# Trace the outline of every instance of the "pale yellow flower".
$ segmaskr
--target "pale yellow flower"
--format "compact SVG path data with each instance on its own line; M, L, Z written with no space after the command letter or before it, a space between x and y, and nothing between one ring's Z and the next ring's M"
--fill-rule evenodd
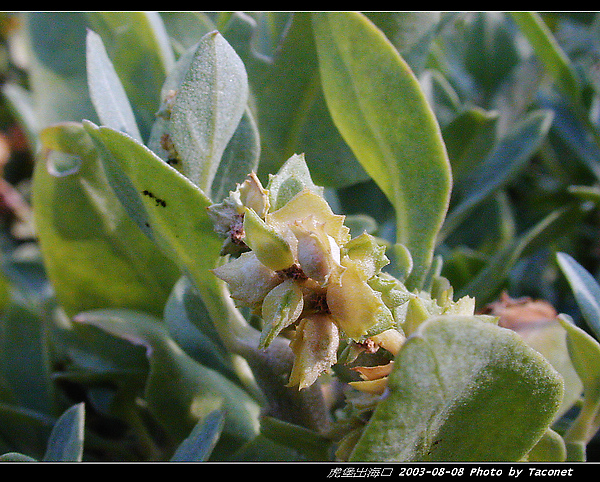
M365 234L351 241L349 230L344 224L344 216L336 215L322 196L310 189L301 190L279 209L269 212L268 192L262 188L256 176L252 176L226 200L212 210L221 226L219 232L231 235L225 217L229 214L243 217L240 239L249 250L214 270L214 274L229 285L232 297L241 305L250 306L265 321L259 347L265 348L286 329L293 328L290 346L296 355L289 383L302 388L312 385L320 374L336 363L341 336L356 340L371 334L369 330L394 323L392 315L382 300L381 294L370 287L367 281L377 274L388 261L384 254L385 249L378 245L372 236Z

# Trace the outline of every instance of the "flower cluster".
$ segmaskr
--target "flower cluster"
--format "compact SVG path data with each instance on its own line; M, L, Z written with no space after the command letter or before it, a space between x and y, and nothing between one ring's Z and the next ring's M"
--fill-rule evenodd
M374 237L365 233L351 240L349 229L344 224L344 216L334 214L321 192L310 183L272 177L266 190L255 175L251 174L222 202L208 208L217 232L225 239L222 250L223 255L230 255L229 261L213 270L214 274L229 285L231 296L241 305L251 307L263 320L261 348L265 348L282 332L292 330L290 346L296 356L288 385L304 388L310 385L336 362L341 339L359 341L395 326L393 314L383 300L383 293L372 288L371 283L389 261L385 255L385 247L379 245Z
M263 321L259 348L266 348L278 336L284 334L290 338L290 346L295 356L288 385L301 389L312 385L323 372L327 371L336 363L351 364L360 362L362 353L374 353L382 349L391 358L395 356L406 338L421 323L431 316L448 313L473 313L473 302L468 297L453 303L451 288L439 282L435 298L429 293L410 292L400 281L382 270L389 262L385 247L373 236L365 232L352 239L344 216L335 214L324 197L322 189L314 185L302 156L292 156L269 182L266 189L253 173L221 202L208 207L216 232L224 238L221 254L229 257L228 261L213 270L214 274L228 284L231 296L239 305L251 308ZM351 386L367 394L379 397L384 391L394 361L390 361L381 365L353 367L362 379L352 381Z

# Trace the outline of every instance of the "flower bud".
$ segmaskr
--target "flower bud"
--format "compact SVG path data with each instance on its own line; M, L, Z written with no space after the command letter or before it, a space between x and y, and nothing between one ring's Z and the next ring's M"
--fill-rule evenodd
M349 385L358 390L362 392L375 395L382 395L387 387L387 377L371 380L366 380L353 382L349 382Z
M265 324L262 331L259 348L263 348L268 347L271 342L281 331L295 322L299 317L302 312L304 305L302 289L292 280L288 279L283 282L274 288L265 296L262 306L262 318Z
M261 303L267 294L282 281L277 274L262 264L253 253L248 252L240 254L240 257L232 260L227 263L212 270L213 274L228 284L232 298L247 306L253 307Z
M290 246L286 240L274 229L259 217L254 210L246 207L243 224L245 236L245 242L252 250L260 261L269 268L275 271L279 271L291 267L295 262L294 255Z
M386 249L385 246L379 245L374 237L366 233L356 237L346 244L345 249L349 258L353 261L362 279L367 280L379 273L383 267L390 263L385 254Z

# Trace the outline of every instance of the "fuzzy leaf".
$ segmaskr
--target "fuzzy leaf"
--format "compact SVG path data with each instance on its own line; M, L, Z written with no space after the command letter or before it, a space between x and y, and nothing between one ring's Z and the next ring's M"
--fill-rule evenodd
M322 84L331 115L340 132L364 168L385 194L396 210L396 239L410 250L413 257L414 267L407 284L419 287L431 262L436 236L446 213L449 199L451 179L449 164L437 121L415 77L406 63L381 32L363 14L348 12L314 13L313 20Z
M71 407L61 415L54 426L49 439L46 453L44 456L44 461L49 462L81 462L83 453L84 431L85 410L83 402Z
M227 145L237 128L246 108L248 93L248 83L244 65L233 49L218 32L212 32L203 37L199 43L195 56L178 90L172 109L170 135L182 164L182 172L208 194Z
M128 98L103 44L101 37L89 29L86 40L87 53L86 59L87 63L88 83L91 98L101 123L120 131L125 132L141 142L141 136L131 107Z
M516 333L472 317L457 316L430 319L405 342L395 359L394 368L388 379L389 395L379 403L353 453L351 461L518 461L541 439L562 400L562 380L543 357L525 344Z

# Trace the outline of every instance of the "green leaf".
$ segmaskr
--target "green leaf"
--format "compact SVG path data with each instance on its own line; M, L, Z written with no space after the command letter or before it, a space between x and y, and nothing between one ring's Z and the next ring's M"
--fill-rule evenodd
M83 402L73 406L64 412L59 418L54 426L49 439L47 450L43 459L46 462L81 462L83 453L84 431L85 409Z
M271 417L266 416L261 418L261 434L276 443L293 449L306 456L308 460L321 461L325 461L329 460L329 451L331 447L331 441L315 432L300 426L285 422Z
M512 12L512 17L518 25L521 30L546 68L554 78L558 86L563 93L569 97L572 102L576 103L580 102L581 88L574 69L569 59L559 45L548 27L538 13L532 12Z
M477 206L515 178L527 164L539 148L546 137L551 125L553 117L549 111L538 111L532 113L525 119L514 126L508 134L504 136L494 150L477 166L473 167L468 175L463 175L459 182L455 183L454 191L458 199L451 208L443 227L440 239L442 239L458 226Z
M212 203L201 190L186 177L158 157L150 150L127 135L106 127L98 127L88 122L83 124L100 150L102 161L110 183L126 211L137 224L190 279L198 290L223 342L232 352L242 347L254 350L258 343L259 332L250 327L228 297L222 283L210 271L216 267L222 243L214 231L212 222L208 215L207 209Z
M225 349L211 320L209 313L198 292L187 276L183 276L175 285L171 294L165 306L164 321L173 340L185 350L190 356L203 365L218 371L229 378L235 381L235 375L229 353Z
M576 208L567 206L551 212L535 225L508 243L486 261L485 265L473 276L469 277L467 284L457 290L456 296L461 297L467 295L474 297L479 305L492 301L498 294L505 282L511 270L520 257L524 256L547 243L551 239L555 238L556 233L563 232L570 224L575 222L579 219Z
M527 462L563 462L566 460L567 452L565 443L562 437L556 432L548 428L544 435L527 455Z
M593 403L597 403L600 399L600 344L592 337L584 331L572 323L561 316L559 322L567 332L567 344L574 367L583 384L585 398L593 399Z
M465 58L465 68L485 90L488 96L504 81L520 59L513 33L509 28L503 12L477 12L474 19L466 33Z
M500 114L494 111L486 111L477 107L471 107L456 115L451 122L443 128L442 133L451 164L454 184L470 174L486 157L496 142Z
M101 123L120 131L125 132L141 142L141 136L134 115L123 87L106 52L101 37L89 29L86 40L87 52L86 59L87 63L88 83L91 98Z
M246 108L248 93L248 83L244 65L228 42L217 32L212 32L203 37L200 41L195 55L176 95L171 113L170 136L181 162L182 172L206 193L210 194L210 189L226 147L237 128Z
M528 345L540 353L554 368L562 376L564 383L564 397L560 408L556 414L555 419L557 420L576 404L580 400L583 388L582 383L573 365L570 355L567 340L567 332L558 321L553 321L540 324L530 329L525 328L517 330L519 334Z
M130 137L107 127L98 127L86 121L84 127L98 146L108 179L126 211L142 230L162 248L181 268L190 272L195 282L200 282L200 286L210 282L209 269L213 269L218 258L221 243L214 231L205 209L212 203L191 181L159 158L150 150ZM201 277L208 278L205 283Z
M583 401L579 412L564 436L568 449L569 457L573 456L572 450L580 443L588 444L600 427L600 421L598 415L600 411L600 345L595 339L562 315L558 317L560 323L567 332L567 344L570 356L576 371L583 384Z
M569 255L565 253L559 252L556 256L560 268L567 279L570 285L580 310L589 327L593 330L597 337L600 337L600 286L593 276L574 259Z
M235 189L237 183L242 183L250 171L257 171L260 154L260 141L258 129L254 116L248 107L247 107L236 129L228 143L222 155L210 189L206 194L215 202L219 202ZM171 123L170 119L174 94L178 91L196 56L200 42L196 42L193 46L186 50L176 63L164 82L161 94L162 104L155 120L147 146L164 160L170 163L179 170L185 173L190 170L182 166L182 160L178 158L175 149L171 149L169 145L164 143L165 139L171 139Z
M587 121L577 113L577 109L570 105L563 99L555 95L553 96L541 91L538 95L538 101L542 108L552 109L554 116L552 127L552 132L557 134L559 137L580 161L584 165L586 166L596 179L600 179L600 148L597 134L594 128L589 126Z
M223 412L219 410L215 410L208 415L196 425L188 437L180 444L175 453L170 460L172 462L199 462L206 461L211 454L222 432L223 426L225 420Z
M173 285L180 275L175 265L166 258L129 218L108 183L93 142L79 123L67 123L50 127L42 132L43 156L36 162L33 178L33 202L36 206L34 212L37 231L47 273L59 302L69 315L88 309L104 307L128 307L160 314ZM63 166L59 170L59 160Z
M242 183L250 172L256 172L259 164L260 155L261 151L259 134L255 119L248 107L242 117L233 135L227 144L222 156L214 179L211 186L210 197L216 204L221 201L236 189L236 185Z
M4 309L0 319L0 377L7 383L21 408L25 408L47 414L52 414L54 406L54 389L51 374L51 365L48 354L49 349L47 335L44 329L44 319L40 313L35 312L31 303L14 298Z
M174 65L174 56L169 39L161 18L157 12L96 12L83 12L89 26L101 37L133 109L143 139L147 139L159 105L161 88L167 74ZM91 117L83 117L93 121Z
M24 453L36 459L41 459L46 451L49 437L56 420L54 417L37 412L15 405L10 405L6 403L0 403L0 445L3 450L9 450L15 452Z
M79 121L83 118L95 120L96 114L88 93L85 57L85 40L87 23L84 14L80 12L30 12L24 15L24 25L28 40L29 74L28 78L35 114L37 129L42 129L54 123L68 121Z
M182 441L187 437L200 420L204 420L215 410L223 410L225 414L222 441L225 449L232 450L227 444L238 445L253 438L258 432L258 419L259 407L255 401L238 386L215 371L200 365L188 356L168 335L165 325L156 318L136 312L123 310L96 310L78 314L75 318L76 322L93 325L113 335L145 347L150 364L150 371L145 390L145 396L149 409L175 440Z
M323 89L331 115L340 132L364 168L390 200L396 211L396 240L407 247L413 256L414 268L407 282L411 286L419 286L431 262L436 237L447 210L451 180L449 164L438 124L413 73L384 35L361 14L348 12L314 13L313 23Z
M304 189L308 189L320 195L323 195L323 188L316 186L313 181L308 167L306 163L304 154L295 154L286 161L275 175L270 174L267 189L269 193L270 210L274 211L282 207Z
M13 452L9 452L9 453L2 454L0 457L0 462L36 462L36 459L33 458L23 454Z
M543 357L525 344L516 333L473 317L434 317L407 340L396 357L393 371L388 380L389 395L380 402L357 444L351 461L518 461L536 444L551 423L562 398L562 380Z
M268 17L274 15L278 22L282 20L288 21L275 40L271 34L264 36L260 19L249 33L248 24L253 25L246 15L244 26L243 14L233 14L223 34L230 41L245 63L253 96L255 100L254 106L261 136L261 162L258 174L261 178L278 171L284 162L296 153L304 153L313 178L320 186L333 187L346 186L368 180L367 175L337 130L328 111L319 82L317 56L313 39L311 12L253 14ZM262 41L268 44L268 57L262 52L257 54L255 46Z

